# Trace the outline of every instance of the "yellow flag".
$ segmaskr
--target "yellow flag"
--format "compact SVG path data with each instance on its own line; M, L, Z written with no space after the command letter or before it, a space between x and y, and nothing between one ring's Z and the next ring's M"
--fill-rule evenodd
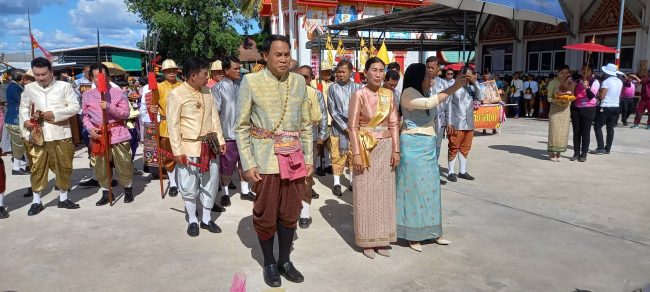
M384 41L382 41L382 44L376 56L379 58L386 64L390 63L387 48Z

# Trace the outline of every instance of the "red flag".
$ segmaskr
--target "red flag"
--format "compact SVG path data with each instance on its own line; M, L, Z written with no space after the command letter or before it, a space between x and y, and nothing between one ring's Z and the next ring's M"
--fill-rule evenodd
M148 78L149 89L153 91L158 89L158 84L154 72L150 72L149 71Z
M34 34L30 34L31 42L32 44L32 48L39 48L47 59L51 61L52 61L53 57L53 55L48 51L41 46L36 40L33 35Z
M106 78L103 72L100 72L97 77L98 77L97 86L98 90L102 93L106 93L107 91Z

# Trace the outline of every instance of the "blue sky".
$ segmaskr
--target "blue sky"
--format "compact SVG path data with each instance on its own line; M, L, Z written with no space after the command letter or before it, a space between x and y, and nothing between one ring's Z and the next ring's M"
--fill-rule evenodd
M133 47L146 34L145 27L138 22L138 17L128 12L123 0L0 0L0 52L23 52L23 41L25 50L29 53L30 47L28 33L27 10L27 3L30 3L32 26L32 31L37 41L48 50L96 44L96 27L100 30L101 42L124 46Z

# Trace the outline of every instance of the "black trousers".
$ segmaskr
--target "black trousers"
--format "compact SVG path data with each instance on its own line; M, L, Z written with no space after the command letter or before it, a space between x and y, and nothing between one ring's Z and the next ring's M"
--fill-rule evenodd
M608 153L611 149L614 137L614 128L616 127L619 113L619 107L604 107L597 110L594 125L594 129L597 142L597 150L604 150ZM603 135L602 128L606 124L606 144L603 139Z
M584 108L571 108L571 120L573 132L573 138L574 156L579 156L586 157L589 149L590 141L590 133L591 129L596 113L596 107L588 107Z
M630 115L636 112L636 103L637 99L635 98L621 98L620 101L621 118L621 122L625 125L629 124L628 123L628 119Z

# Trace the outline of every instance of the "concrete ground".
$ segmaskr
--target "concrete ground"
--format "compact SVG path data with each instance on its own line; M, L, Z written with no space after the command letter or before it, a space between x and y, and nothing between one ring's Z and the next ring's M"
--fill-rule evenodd
M551 162L546 158L547 122L530 119L508 120L501 135L476 136L468 165L469 172L478 180L449 183L443 187L443 217L445 237L453 242L449 247L426 243L422 254L411 250L403 242L393 245L391 258L378 257L374 260L366 259L354 245L351 202L352 194L347 190L342 198L335 198L327 187L333 182L331 176L320 177L315 189L322 196L313 202L311 228L297 232L292 260L305 276L306 282L297 284L282 280L287 291L633 291L650 285L650 181L648 174L650 163L650 130L618 127L611 155L590 155L587 162ZM78 210L56 209L57 193L50 190L44 198L45 210L37 216L27 217L30 199L22 196L28 183L28 176L9 176L6 203L12 217L0 221L0 291L228 291L235 272L246 274L248 291L266 290L261 273L261 253L252 225L251 213L252 203L233 196L233 205L216 219L224 233L212 234L202 230L198 238L187 237L184 208L180 197L161 199L157 181L150 181L146 175L137 174L134 184L136 199L131 205L120 200L114 207L96 207L97 189L75 187L70 193L71 199L82 205ZM86 150L78 150L74 165L73 184L89 173ZM10 157L3 157L9 174ZM135 166L143 165L138 154Z

